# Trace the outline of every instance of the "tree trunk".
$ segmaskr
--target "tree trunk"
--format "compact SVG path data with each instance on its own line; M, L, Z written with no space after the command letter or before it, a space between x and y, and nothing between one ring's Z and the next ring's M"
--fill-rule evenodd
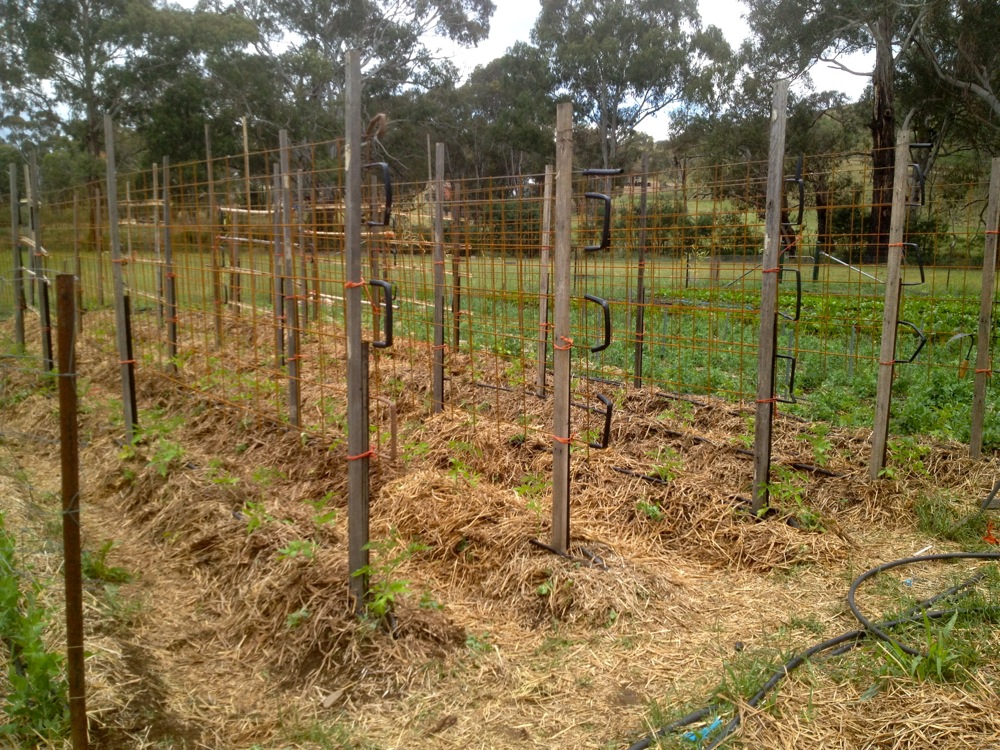
M895 140L894 85L894 57L891 44L893 23L891 15L886 12L870 27L875 41L876 58L873 74L873 114L870 128L872 135L872 202L866 229L867 241L864 257L865 262L880 262L886 258L891 211Z

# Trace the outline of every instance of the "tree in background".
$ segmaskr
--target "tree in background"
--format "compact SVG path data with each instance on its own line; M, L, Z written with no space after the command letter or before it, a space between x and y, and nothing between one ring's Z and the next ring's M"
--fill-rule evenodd
M686 99L712 100L717 90L724 88L731 52L720 31L713 26L702 32L695 0L543 0L540 14L531 36L541 51L550 58L554 76L575 101L580 115L597 128L604 166L616 165L620 148L631 138L636 127L650 116Z
M871 71L849 71L872 78L870 128L873 167L871 207L867 228L869 240L867 261L880 258L888 241L897 121L895 78L900 61L913 52L919 12L917 6L897 0L839 0L817 3L810 0L746 0L748 8L747 19L754 38L746 50L758 71L768 71L771 77L795 77L804 75L817 60L842 67L838 57L860 51L874 52L874 65Z
M349 49L361 50L366 96L384 99L407 90L426 91L455 69L447 61L437 60L424 39L431 31L470 47L487 36L490 19L495 7L491 0L393 0L387 3L370 0L236 0L230 3L215 0L217 10L228 9L251 21L260 31L260 37L242 59L236 58L217 73L242 99L251 120L270 123L276 129L293 126L298 139L313 140L339 135L343 118L339 113L344 83L344 56ZM271 80L262 82L263 88L255 88L254 82L262 79L256 70L265 68ZM256 96L262 90L268 96Z

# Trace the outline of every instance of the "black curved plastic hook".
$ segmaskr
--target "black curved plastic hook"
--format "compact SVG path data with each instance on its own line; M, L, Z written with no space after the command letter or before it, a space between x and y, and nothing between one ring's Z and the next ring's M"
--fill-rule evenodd
M391 282L384 280L370 280L368 285L380 287L383 291L384 307L384 339L381 341L376 341L372 343L372 347L382 349L391 347L393 343L393 309L392 305L393 295L392 286Z
M925 283L925 278L924 267L922 261L922 254L920 253L918 244L911 242L903 242L904 247L913 248L913 254L916 258L918 266L920 278L920 282L901 282L901 286L913 286L920 285Z
M611 197L605 194L596 192L587 192L584 197L593 200L599 200L604 202L604 213L600 243L596 245L590 245L584 246L583 251L590 252L606 249L610 246L610 229L612 209L612 201Z
M590 347L591 353L596 353L605 350L610 346L612 338L611 319L609 304L605 299L589 294L584 296L585 300L596 303L602 307L604 318L604 339L603 343Z
M893 364L905 364L912 363L916 358L924 346L927 342L927 336L914 324L903 320L899 320L896 326L905 326L911 329L919 338L919 343L909 358L904 360L898 359L893 360Z
M788 385L788 393L787 397L776 397L776 400L781 403L794 404L798 402L794 396L794 389L796 372L797 358L796 356L781 354L775 354L775 358L785 360L790 363Z
M592 448L602 450L607 448L610 442L611 427L613 411L613 403L607 396L597 392L596 396L606 408L604 413L605 421L601 442L589 442L588 445Z
M799 269L781 266L780 271L781 276L786 271L794 273L796 278L796 303L794 316L790 316L778 310L778 315L792 322L796 322L800 320L802 304L802 286L801 273Z
M362 166L366 169L379 167L382 173L385 198L385 205L382 222L368 220L366 223L368 227L380 227L389 226L391 214L393 196L391 176L389 165L384 162L373 162Z

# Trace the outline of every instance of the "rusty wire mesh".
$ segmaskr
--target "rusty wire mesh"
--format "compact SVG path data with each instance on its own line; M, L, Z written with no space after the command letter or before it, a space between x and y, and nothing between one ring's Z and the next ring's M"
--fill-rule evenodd
M121 246L138 367L154 367L178 382L265 419L290 422L290 379L299 387L301 431L342 439L345 428L344 201L340 142L293 146L285 212L277 149L170 166L164 187L164 166L118 177ZM755 387L766 165L759 163L711 164L692 157L663 170L609 177L575 176L572 256L574 416L582 442L600 442L605 399L632 383L671 393L718 395L735 401L751 398ZM519 420L525 432L548 430L543 418L553 344L546 318L553 284L543 280L542 248L552 241L544 232L543 175L446 180L440 197L433 181L396 182L388 227L383 224L387 196L378 166L364 171L364 278L391 284L394 346L371 351L379 446L384 448L389 405L403 398L429 410L434 342L435 210L441 198L447 409L464 409L472 420L501 430L498 393L519 393ZM802 172L808 189L801 223L797 183L787 180L780 295L778 395L808 416L828 419L873 397L882 316L884 245L869 226L871 158L854 154L807 156ZM942 165L925 186L912 185L908 224L899 360L915 359L899 366L897 424L917 433L952 428L960 435L973 388L969 365L978 310L987 188L982 170ZM77 272L88 324L111 344L112 271L104 185L96 184L42 196L40 273ZM377 342L386 335L383 290L366 286L365 337ZM610 245L599 251L603 204L585 192L611 196ZM610 312L611 346L592 352L604 340L602 300ZM5 319L14 307L9 283L4 283L0 302ZM177 311L170 310L165 291L174 283ZM1000 433L987 425L987 444L998 444ZM170 324L177 324L176 353L170 343ZM788 160L786 175L796 175L795 160Z

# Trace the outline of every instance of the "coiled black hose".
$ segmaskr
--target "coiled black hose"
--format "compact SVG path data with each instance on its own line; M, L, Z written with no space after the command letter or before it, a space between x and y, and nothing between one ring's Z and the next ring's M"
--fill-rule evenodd
M856 591L863 582L880 573L893 568L921 562L961 559L1000 560L1000 552L959 552L909 557L891 561L871 569L860 575L851 585L848 592L848 605L863 627L821 642L786 661L746 703L750 708L756 707L785 677L812 657L833 648L829 656L841 655L857 646L870 634L896 646L911 655L919 655L920 652L905 646L889 636L885 631L903 624L930 619L937 619L951 615L960 610L954 609L930 611L928 608L937 602L972 586L984 576L980 572L969 579L916 604L897 619L874 624L861 613L855 601ZM717 704L711 704L662 727L631 745L627 750L647 750L658 739L718 712L721 707ZM719 732L705 750L714 750L740 726L741 718L738 712Z

